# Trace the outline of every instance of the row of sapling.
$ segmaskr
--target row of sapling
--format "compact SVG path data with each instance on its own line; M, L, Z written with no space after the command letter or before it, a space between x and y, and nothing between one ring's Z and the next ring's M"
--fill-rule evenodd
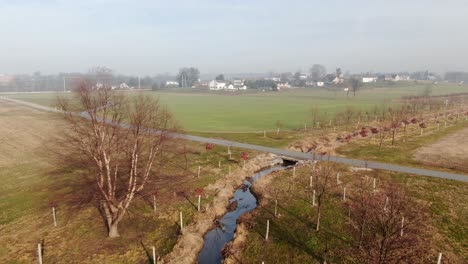
M94 181L94 186L88 186L95 191L98 202L98 206L107 227L109 237L119 237L119 225L136 198L143 195L146 191L153 192L164 174L166 166L179 154L181 142L172 138L171 133L177 130L177 126L171 114L154 98L147 96L139 95L133 98L128 98L125 94L112 91L108 86L101 89L94 89L91 82L83 81L76 90L77 101L83 114L79 115L74 113L69 100L61 99L59 103L61 108L65 111L65 119L68 124L68 132L64 133L66 145L71 151L68 160L79 160L83 168L86 172L85 177Z
M410 197L406 193L402 188L395 184L386 184L381 186L376 193L372 187L372 181L362 176L354 190L352 199L348 199L346 203L349 208L348 232L352 239L352 246L349 253L360 263L417 263L433 261L433 257L431 257L426 223L428 218L427 209L426 205L417 202Z
M357 184L343 183L333 163L325 161L312 168L310 184L301 187L308 188L310 192L295 191L296 195L274 186L268 187L268 192L272 199L273 208L272 213L276 217L281 215L278 211L278 199L282 198L297 199L304 199L300 194L305 195L305 199L310 199L311 205L315 210L315 232L306 231L311 235L320 237L322 243L327 243L327 236L333 236L348 237L344 252L333 254L336 256L341 254L350 263L416 263L433 261L434 256L431 252L426 223L428 218L427 205L416 201L407 194L402 187L396 184L381 183L377 184L376 179L356 174L354 178L358 177ZM342 228L332 231L330 226L322 226L321 220L326 214L325 205L329 199L337 199L334 194L338 191L342 193L339 199L343 201L341 209L347 220ZM275 220L275 226L282 230L281 218ZM319 257L323 260L329 257L326 249ZM304 178L295 178L300 182L304 183ZM292 232L290 227L284 230ZM289 209L285 208L284 212L288 213ZM282 203L287 207L287 202ZM316 257L317 252L312 254ZM321 231L324 227L326 231Z
M375 106L370 112L366 111L364 113L352 107L347 107L344 111L337 113L333 121L330 119L328 123L328 127L345 126L345 130L356 128L357 129L365 123L369 127L372 123L384 123L377 126L387 127L392 133L392 144L394 144L398 129L402 126L406 135L406 126L409 124L407 119L412 116L422 120L424 119L425 112L430 114L436 111L442 110L443 100L430 98L424 100L406 99L406 103L398 107L388 108ZM315 106L311 110L310 120L312 124L312 127L325 127L327 123L319 108ZM452 114L444 113L443 116L450 120L455 117L457 121L460 113ZM463 107L463 105L455 103L451 106ZM307 124L304 124L304 130L307 130Z

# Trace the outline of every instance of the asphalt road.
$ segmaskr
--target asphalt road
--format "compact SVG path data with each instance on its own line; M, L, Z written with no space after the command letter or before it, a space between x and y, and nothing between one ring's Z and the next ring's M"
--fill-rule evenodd
M227 146L258 151L263 152L276 154L276 155L288 157L299 160L328 160L357 167L361 167L406 173L424 176L468 182L468 175L457 174L447 172L410 167L378 162L353 159L335 156L324 156L312 153L305 153L283 149L273 148L262 146L220 139L210 138L203 137L185 134L173 134L174 137L182 139L204 143L211 143L217 145ZM40 110L59 113L63 111L52 108L28 102L2 97L0 99ZM81 114L85 119L87 115Z

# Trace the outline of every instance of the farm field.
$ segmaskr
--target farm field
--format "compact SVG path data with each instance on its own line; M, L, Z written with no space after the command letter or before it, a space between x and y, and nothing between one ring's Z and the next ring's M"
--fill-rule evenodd
M183 170L173 168L173 165L168 164L169 175L162 178L157 188L157 196L158 210L155 214L147 196L138 198L121 225L121 239L113 240L107 238L107 232L93 198L88 196L89 192L81 192L84 184L90 184L84 176L82 170L62 161L59 156L66 156L66 150L55 147L64 128L64 123L61 116L0 101L0 180L2 184L0 188L0 263L30 263L37 262L37 243L42 242L44 249L44 263L146 263L148 259L145 251L154 245L158 255L162 256L171 251L179 236L178 215L180 211L184 212L184 224L189 225L197 214L192 202L195 198L194 190L214 182L228 171L227 163L234 169L241 168L240 161L233 159L229 161L225 148L216 147L208 153L203 145L187 143L187 159ZM54 227L52 219L52 206L56 207L58 227ZM206 192L202 202L209 202L215 194ZM239 157L241 151L233 149L233 157ZM202 167L201 176L196 178L198 165ZM175 193L184 192L187 198ZM220 160L224 166L217 168Z
M453 168L468 172L468 163L467 159L468 155L468 141L466 140L468 137L468 128L465 129L444 137L432 144L424 146L416 150L414 154L414 159L424 164L435 165L449 168Z
M421 85L409 83L382 88L363 87L354 97L351 92L348 99L344 91L331 91L319 88L299 89L277 92L264 93L260 92L232 93L217 93L197 92L191 93L179 91L175 92L144 92L160 98L161 102L166 105L175 116L186 131L193 132L257 132L265 130L272 131L276 130L278 120L282 125L282 129L289 130L304 127L304 124L311 125L311 113L313 108L317 108L324 119L332 119L336 113L344 111L348 106L358 110L371 112L377 108L387 107L403 96L414 96L421 95L429 86L433 95L468 92L468 86L464 86L452 84L433 84ZM38 93L36 94L21 94L7 95L10 97L45 105L53 106L59 93Z

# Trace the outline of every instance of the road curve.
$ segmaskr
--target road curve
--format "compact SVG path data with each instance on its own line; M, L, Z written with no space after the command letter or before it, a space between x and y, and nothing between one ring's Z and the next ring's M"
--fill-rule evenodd
M300 160L327 160L352 166L361 167L413 174L417 175L468 182L468 175L458 174L440 171L417 168L378 162L353 159L335 156L327 156L310 153L306 153L282 149L267 147L259 145L250 144L221 139L209 138L185 134L173 133L172 136L176 138L204 143L210 143L218 145L234 147L276 154L276 155L288 157ZM61 113L62 111L49 107L10 98L0 97L0 99L32 108L40 110L58 113ZM87 118L82 113L82 117Z

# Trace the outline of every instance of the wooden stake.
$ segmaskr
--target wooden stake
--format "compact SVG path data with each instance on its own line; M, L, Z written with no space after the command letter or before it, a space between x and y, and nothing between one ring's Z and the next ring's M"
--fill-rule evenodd
M198 166L198 177L200 177L201 167L202 166Z
M245 169L246 162L247 161L243 160L243 168Z
M276 199L275 201L275 205L274 212L275 218L277 215L277 205L278 203Z
M384 212L387 210L388 198L387 196L385 199L384 210Z
M221 165L221 161L218 161L218 166L220 169Z
M266 231L265 240L268 240L269 234L269 220L267 220L267 224Z
M401 225L401 229L400 236L403 236L404 230L403 232L404 224L404 218L402 215Z
M310 176L310 180L309 187L311 187L312 189L313 183L313 176Z
M438 257L437 264L441 264L442 262L442 253L439 253Z
M55 207L52 207L53 220L54 226L55 227L57 227L56 216L56 212Z
M263 137L266 138L266 130L264 130L263 133Z
M200 211L201 201L201 195L198 195L198 208L197 206L198 211Z
M156 264L156 260L157 262L156 257L156 250L154 246L153 245L152 250L153 264Z
M337 184L337 185L341 183L340 178L340 173L338 172L336 176Z
M376 190L376 180L377 179L373 178L373 192L377 191Z
M183 231L183 215L181 211L180 212L180 223L181 231Z
M156 204L156 198L154 194L153 197L153 209L155 214L156 212L156 207L157 209Z
M38 258L39 264L42 264L43 263L42 254L42 247L41 243L38 243Z
M317 191L313 190L313 195L312 204L313 208L316 204L315 203L316 192Z
M346 187L344 187L343 190L343 201L347 200L346 199Z

